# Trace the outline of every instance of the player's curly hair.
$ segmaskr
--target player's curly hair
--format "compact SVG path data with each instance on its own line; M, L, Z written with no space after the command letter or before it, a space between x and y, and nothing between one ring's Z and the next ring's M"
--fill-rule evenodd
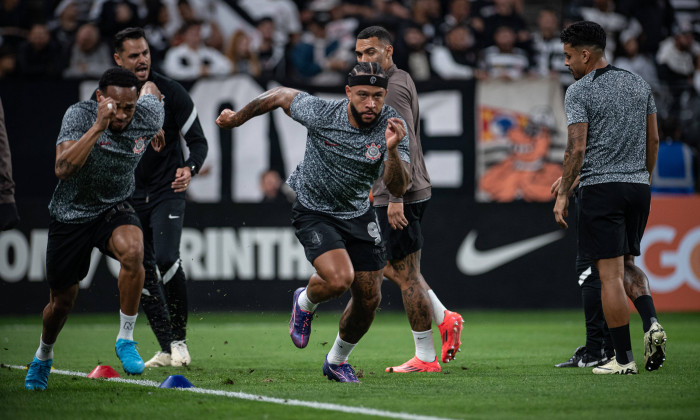
M589 21L580 21L571 24L561 32L560 39L563 44L569 44L573 47L584 46L593 46L599 48L600 50L604 50L606 46L606 34L604 29L597 23Z
M115 67L104 72L99 81L98 89L102 92L104 92L108 86L129 87L139 88L140 82L134 73L121 67Z
M123 50L123 45L126 40L130 39L135 40L143 38L145 39L145 33L143 29L138 27L132 27L121 30L114 37L114 49L117 53L121 53Z
M373 75L378 76L384 78L388 78L387 74L384 70L379 63L373 62L360 62L355 65L349 74L350 76L367 75Z
M392 45L392 37L388 30L381 26L371 26L364 29L357 34L357 39L369 39L375 37L384 44L388 45Z

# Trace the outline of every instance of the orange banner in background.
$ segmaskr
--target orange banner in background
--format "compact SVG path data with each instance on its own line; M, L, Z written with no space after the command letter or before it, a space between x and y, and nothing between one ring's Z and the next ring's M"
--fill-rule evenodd
M652 196L650 215L641 245L641 256L636 258L636 264L647 274L656 309L660 311L700 311L700 195L690 196Z

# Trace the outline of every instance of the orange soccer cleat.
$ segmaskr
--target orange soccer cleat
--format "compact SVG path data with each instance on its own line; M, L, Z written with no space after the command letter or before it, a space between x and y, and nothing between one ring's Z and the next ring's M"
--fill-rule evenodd
M384 372L395 373L425 372L440 372L441 368L436 356L434 361L429 363L421 360L414 356L413 358L399 366L393 367L387 367Z
M451 360L455 360L456 353L460 351L461 344L460 337L464 321L461 315L455 312L444 310L444 320L438 327L441 334L442 346L442 353L441 358L443 363L447 363Z

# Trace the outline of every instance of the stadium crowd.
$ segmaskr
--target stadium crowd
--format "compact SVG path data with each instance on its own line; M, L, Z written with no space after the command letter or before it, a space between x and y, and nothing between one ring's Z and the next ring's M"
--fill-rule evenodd
M700 0L575 0L559 2L512 0L84 0L0 0L0 80L59 80L63 78L96 78L113 65L111 39L121 28L144 26L153 58L153 68L179 81L191 82L203 77L247 74L262 82L275 80L285 84L340 85L355 62L354 49L357 30L372 25L381 25L394 32L397 66L408 71L416 82L497 78L504 80L539 77L557 77L566 88L574 80L565 65L559 33L562 28L576 20L591 20L600 24L608 34L606 54L612 65L638 73L652 86L659 110L661 140L687 143L696 157L695 171L700 150L700 76Z

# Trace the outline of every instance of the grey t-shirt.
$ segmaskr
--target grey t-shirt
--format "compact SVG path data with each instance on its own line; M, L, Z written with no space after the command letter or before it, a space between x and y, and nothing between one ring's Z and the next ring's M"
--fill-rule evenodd
M383 163L387 158L385 132L389 118L400 118L399 114L388 105L384 105L375 125L369 128L359 129L350 124L347 111L348 99L340 100L323 100L302 91L294 98L290 107L290 116L308 129L308 135L304 157L287 181L297 194L297 198L304 207L343 219L355 218L365 213L369 208L369 194L373 183L383 171ZM400 159L410 163L409 150L409 138L406 134L397 147Z
M95 219L112 206L130 197L134 189L134 170L154 135L161 129L164 119L164 106L154 95L146 94L139 98L132 121L122 133L116 133L108 129L103 132L93 147L84 165L70 178L59 181L49 205L50 215L61 223L84 223ZM73 105L66 111L56 145L67 141L78 141L92 126L97 118L98 103L94 101L83 101Z
M646 135L647 129L646 116L657 112L650 86L639 76L610 65L604 68L592 71L569 87L566 93L565 108L569 125L577 123L588 123L588 133L584 161L581 169L580 182L582 186L613 182L638 183L649 183L649 175L646 168Z

